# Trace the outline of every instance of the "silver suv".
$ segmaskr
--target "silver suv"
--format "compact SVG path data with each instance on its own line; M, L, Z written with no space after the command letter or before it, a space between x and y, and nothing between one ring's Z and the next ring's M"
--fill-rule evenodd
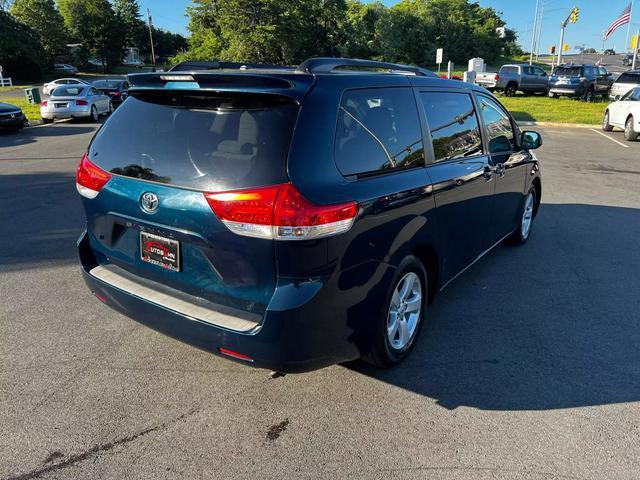
M632 70L623 73L617 78L613 84L609 93L609 97L614 100L621 98L625 94L632 89L636 87L640 87L640 70Z

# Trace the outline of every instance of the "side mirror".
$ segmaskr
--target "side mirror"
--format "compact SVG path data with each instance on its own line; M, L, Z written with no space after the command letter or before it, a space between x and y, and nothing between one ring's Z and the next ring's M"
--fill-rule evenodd
M521 138L521 143L522 147L526 150L534 150L539 148L542 144L542 138L540 134L534 131L523 131Z

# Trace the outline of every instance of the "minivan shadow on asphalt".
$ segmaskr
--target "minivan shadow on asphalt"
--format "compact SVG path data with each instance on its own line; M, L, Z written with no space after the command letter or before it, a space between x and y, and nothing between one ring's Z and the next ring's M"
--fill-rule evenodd
M79 199L75 187L75 180L73 174L53 173L36 173L17 175L0 175L0 222L2 226L2 235L0 235L0 268L7 270L29 268L35 265L70 263L77 262L75 242L80 233L84 220Z
M426 322L413 352L400 367L386 371L375 370L358 361L345 366L366 375L433 399L448 410L463 406L491 410L543 410L639 401L640 396L640 256L637 251L640 234L640 209L574 204L543 204L529 243L522 247L500 246L438 295L428 310Z

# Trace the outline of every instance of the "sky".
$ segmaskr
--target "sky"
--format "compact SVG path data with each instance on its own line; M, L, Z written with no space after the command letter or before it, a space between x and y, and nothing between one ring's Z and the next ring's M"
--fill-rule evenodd
M578 24L569 24L565 36L565 43L573 49L579 45L601 49L603 33L629 3L629 0L539 0L540 4L544 5L543 12L542 31L540 43L540 53L547 53L551 45L558 45L559 41L560 24L566 17L574 5L580 7L580 18ZM521 45L526 50L530 50L536 0L478 0L483 7L493 7L502 13L508 27L517 31ZM152 18L155 25L178 33L187 34L185 12L186 6L190 4L191 0L139 0L142 13L146 14L147 8L151 9ZM627 26L625 25L617 30L606 43L606 48L614 48L618 51L624 51ZM632 31L640 27L640 0L635 0L635 10L632 20ZM391 0L382 0L389 6L397 2Z

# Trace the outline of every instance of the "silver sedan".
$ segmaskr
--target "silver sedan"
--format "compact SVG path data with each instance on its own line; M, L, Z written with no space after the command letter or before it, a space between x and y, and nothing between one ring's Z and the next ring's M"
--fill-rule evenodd
M44 123L51 123L54 119L71 118L89 118L96 122L101 114L108 115L113 111L113 106L110 98L91 86L71 85L57 87L48 99L42 101L40 111L42 119Z

